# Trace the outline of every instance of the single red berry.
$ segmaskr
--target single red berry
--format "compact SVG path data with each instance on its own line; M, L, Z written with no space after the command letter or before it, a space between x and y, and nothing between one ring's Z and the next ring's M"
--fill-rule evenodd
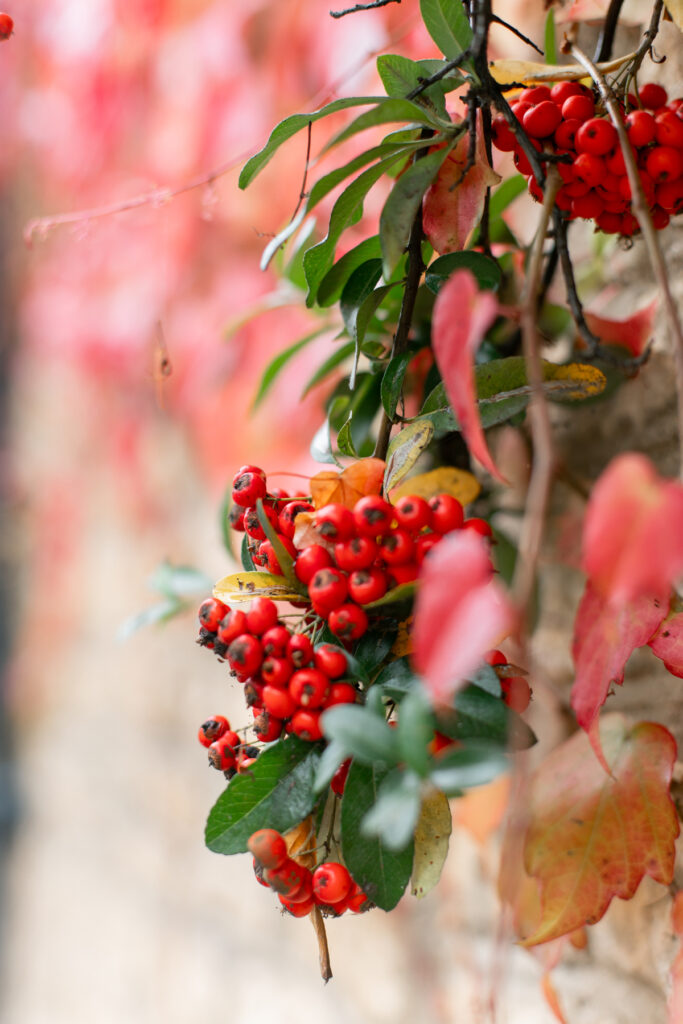
M269 572L274 575L283 575L283 570L274 547L269 540L261 542L259 550L260 555L265 558L265 562ZM294 560L298 553L292 541L284 535L278 535L278 539L285 550Z
M232 505L228 514L228 519L230 528L238 532L244 532L245 530L244 517L246 509L244 507L237 505Z
M508 663L505 655L500 650L494 649L486 653L484 657L485 662L490 666L505 665Z
M296 898L301 892L311 874L308 869L288 856L278 868L264 870L264 877L272 888L280 894L285 896L289 900L296 902Z
M656 230L661 230L670 224L670 214L660 206L654 206L651 211L652 223Z
M519 172L526 176L532 175L532 167L525 153L519 148L517 148L514 154L514 162L516 167ZM542 149L542 145L538 140L532 138L528 140L539 153Z
M254 711L259 711L263 710L262 696L264 685L253 680L249 680L244 687L244 694L247 707L254 709Z
M579 83L567 81L562 81L554 84L550 91L550 98L560 106L571 96L578 95L582 95L584 91L582 86Z
M346 654L340 648L328 643L320 644L315 650L314 655L314 661L316 669L325 674L328 679L336 679L346 675L348 665Z
M294 703L298 706L310 708L319 708L324 702L330 686L329 677L317 668L305 668L295 672L289 682L289 693Z
M254 465L244 465L239 468L234 475L232 481L233 488L236 485L238 480L245 474L253 474L261 477L266 481L266 473L262 468Z
M537 104L524 114L522 123L527 134L534 138L547 138L552 135L558 127L562 119L562 115L558 106L550 100L546 100Z
M646 164L646 171L657 184L674 181L680 177L683 172L683 156L679 150L669 146L654 146L647 155Z
M652 110L660 108L666 104L668 98L666 90L660 85L656 83L648 83L639 88L639 97L643 107Z
M292 635L285 625L277 624L266 630L261 636L261 642L264 654L267 657L273 656L279 658L284 658L286 655L289 641Z
M255 877L259 884L265 887L270 888L268 882L264 879L263 875L264 871L264 867L258 862L256 858L253 858L252 865Z
M377 554L377 542L369 536L357 536L335 545L334 554L337 565L345 571L350 572L361 569L368 568L374 561Z
M517 119L521 123L524 115L533 105L528 103L518 100L510 104L511 109Z
M394 506L395 517L400 527L414 532L418 532L431 525L431 511L428 503L423 497L412 495L404 495Z
M356 883L348 898L348 909L355 913L361 913L368 910L370 906L369 897Z
M594 116L595 106L592 97L584 94L582 95L574 95L565 100L561 108L561 115L564 120L577 120L583 123L588 121Z
M593 117L583 123L576 135L576 151L581 154L589 154L599 157L610 153L618 143L618 138L615 127L608 121L603 118Z
M204 746L208 748L214 742L225 734L230 728L230 724L227 718L220 715L216 715L205 721L200 727L198 735L199 742Z
M331 567L317 572L309 584L309 595L316 611L324 616L331 611L344 603L348 593L347 577L341 570Z
M356 604L345 604L331 612L328 622L329 628L334 635L345 641L353 641L358 639L367 631L368 625L367 614Z
M314 649L309 637L302 634L293 634L288 643L288 657L296 668L301 668L306 666L314 659Z
M627 173L622 151L619 146L613 153L606 158L606 165L609 173L622 177Z
M658 144L665 146L670 146L679 149L683 148L683 120L676 113L666 110L657 115L655 122L655 137Z
M431 512L433 530L440 534L445 534L462 527L464 516L462 504L453 496L446 494L441 494L430 498L429 505Z
M257 831L251 835L247 842L247 848L264 868L276 869L282 866L288 858L288 851L286 842L283 836L275 830L266 828Z
M265 685L263 691L263 705L268 713L278 719L285 720L289 719L297 709L298 703L293 698L288 689L270 685Z
M352 684L344 682L333 682L330 687L326 698L323 705L324 709L340 704L352 704L356 703L357 692L355 688Z
M330 787L335 794L341 797L343 794L352 759L348 758L338 767L333 776L330 783Z
M216 632L219 624L224 615L231 609L218 599L211 597L202 602L198 611L198 616L201 626L211 632Z
M247 632L247 615L240 609L234 609L228 611L221 620L218 626L217 633L217 639L225 645L229 645L240 635Z
M330 541L345 541L354 535L356 531L354 517L352 511L344 505L337 503L332 503L318 510L315 516L315 524L320 534Z
M442 538L441 533L429 533L419 537L416 542L415 551L416 561L419 567L428 553L432 548L438 545Z
M258 639L249 633L244 633L235 638L231 643L227 652L227 657L231 667L235 672L247 677L255 675L261 665L263 658L263 653L261 645Z
M302 739L313 742L322 738L322 731L320 723L320 711L314 710L300 709L293 714L291 721L292 731Z
M388 566L399 565L410 561L414 556L414 542L410 533L404 529L399 527L392 530L383 540L379 548L379 554L381 558Z
M257 738L264 742L271 742L279 738L282 732L284 725L283 721L265 711L256 717L253 723Z
M293 539L295 531L295 522L296 516L303 512L314 512L314 506L305 500L297 499L286 503L279 513L278 519L279 531L288 538Z
M283 688L287 686L293 672L293 667L289 659L282 657L276 657L271 655L266 658L261 666L260 674L263 682L272 687ZM278 715L278 717L288 717L286 716Z
M233 503L241 506L248 507L255 506L258 499L265 499L267 492L265 477L252 472L244 472L237 476L233 484L232 497Z
M302 918L308 916L311 912L315 905L315 900L311 894L302 900L296 902L281 895L278 895L278 899L285 910L291 915L296 918Z
M561 120L554 134L554 140L558 149L565 150L573 150L575 146L576 133L581 126L582 122L576 118ZM558 167L562 176L570 175L571 171L571 165L558 163ZM562 169L566 169L564 175Z
M625 120L625 125L629 140L632 146L638 148L646 146L655 139L655 120L651 113L645 110L640 110L636 109L629 113Z
M452 747L454 742L453 739L438 731L435 731L434 736L428 745L429 752L433 755L436 755L445 749Z
M666 211L675 212L679 212L683 204L683 179L664 183L657 186L655 191L657 204Z
M571 212L573 217L577 217L585 219L593 219L599 215L604 209L604 200L594 191L592 190L584 196L575 198L571 204Z
M639 230L638 220L629 212L625 212L621 217L621 221L619 231L619 233L625 236L630 236Z
M278 616L277 606L271 599L262 597L257 597L252 601L250 609L247 614L247 623L248 631L255 635L260 636L277 624Z
M582 152L577 157L574 164L574 172L578 183L582 183L589 188L593 188L600 184L607 172L605 162L602 158L592 153ZM568 191L572 192L573 186L568 186Z
M234 767L236 763L237 750L240 744L239 736L228 729L222 736L209 746L208 750L209 764L218 770L226 771Z
M336 903L346 898L352 890L354 883L347 869L342 864L335 862L328 862L317 867L313 873L313 890L316 901L326 904Z
M551 100L551 91L549 87L542 85L528 87L522 90L519 96L519 102L527 103L532 105L538 105L544 102Z
M244 527L247 534L255 540L263 542L267 537L260 522L256 508L251 506L245 509L244 520ZM273 529L277 529L278 521L278 516L276 510L268 506L264 506L264 512Z
M365 536L376 537L385 535L391 528L394 517L394 507L378 495L367 495L359 500L354 507L353 513L356 526L359 533Z
M501 115L498 115L492 119L491 134L492 143L495 148L502 152L513 152L516 146L516 139L505 118Z
M520 676L503 677L500 681L503 698L504 703L513 710L521 714L528 708L531 698L531 689L526 679Z
M391 588L404 584L413 582L419 577L419 566L416 561L387 567L387 574Z
M4 13L0 13L0 41L5 41L13 34L14 24L13 20L10 15Z
M466 520L463 525L463 529L469 529L483 537L492 538L492 529L489 523L484 519L473 517L473 518Z
M571 198L575 198L586 194L590 191L591 185L583 181L578 179L563 187L565 194ZM591 158L593 160L599 160L599 158Z
M368 604L383 597L389 587L386 573L380 567L356 571L350 575L348 585L349 596L358 604Z
M305 584L309 584L317 572L333 565L333 559L327 549L320 545L310 545L299 554L294 565L295 574L300 581Z
M612 234L618 233L621 225L621 217L619 213L615 212L606 212L601 214L596 219L596 223L598 227L603 233Z

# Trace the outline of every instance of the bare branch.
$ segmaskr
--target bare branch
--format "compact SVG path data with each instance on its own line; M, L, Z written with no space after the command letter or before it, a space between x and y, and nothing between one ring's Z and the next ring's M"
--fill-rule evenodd
M372 0L372 2L355 4L353 7L338 11L328 11L331 17L338 19L350 14L384 7L391 3L401 4L401 0Z

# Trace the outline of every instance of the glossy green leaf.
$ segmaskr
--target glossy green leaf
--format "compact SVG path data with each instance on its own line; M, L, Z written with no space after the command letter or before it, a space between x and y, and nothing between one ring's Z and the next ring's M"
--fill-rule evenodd
M209 815L205 831L206 844L213 852L231 854L246 852L248 838L260 828L272 828L284 833L304 819L311 812L316 800L313 784L322 746L289 736L263 751L248 774L235 776L213 807Z
M249 538L246 532L243 536L240 548L240 556L243 569L248 572L257 571L257 568L253 561L249 548Z
M475 685L471 685L457 693L455 701L455 714L450 714L439 712L437 729L455 740L477 739L490 741L502 747L516 750L525 749L536 742L534 734L521 717L506 707L501 699Z
M501 269L497 261L480 253L468 250L457 252L449 253L436 259L427 269L425 279L426 286L436 294L449 277L458 269L467 269L474 275L481 289L495 290L499 287L502 277Z
M280 373L291 359L308 344L326 331L328 327L321 327L310 333L277 355L267 366L262 376L257 393L253 401L252 409L257 407L269 391Z
M331 463L337 465L338 461L333 453L329 419L327 417L312 439L309 449L311 457L317 462L325 464Z
M527 185L525 178L520 174L516 174L504 180L492 193L489 209L489 218L491 223L501 218L503 213L512 202L521 194L526 191Z
M457 58L470 44L472 40L472 30L464 7L460 0L420 0L420 9L424 23L431 37L440 49L444 56L450 60Z
M378 627L366 632L356 645L353 653L364 674L358 677L362 680L369 678L384 661L391 649L396 638L397 631L395 626L390 625L380 631Z
M430 60L417 62L399 54L384 54L377 58L377 69L388 95L395 97L406 97L443 67L443 61ZM425 105L431 103L440 117L444 119L448 117L444 98L445 94L458 87L464 80L456 71L424 90L415 98L415 102Z
M408 655L386 664L374 681L373 688L380 688L389 697L398 702L402 701L405 696L420 687L420 678L413 672Z
M337 440L337 446L341 454L351 457L358 458L358 453L354 445L351 430L351 420L347 420L338 433Z
M433 113L421 105L411 100L400 98L387 98L368 111L355 118L352 122L333 137L323 148L323 153L360 132L379 125L400 122L421 124L437 128L442 126Z
M364 605L365 610L371 610L384 607L413 599L417 586L417 581L401 584L389 590L382 598Z
M395 283L381 286L368 295L357 310L353 325L353 336L356 349L356 356L354 364L354 376L356 371L357 360L362 350L366 332L377 311L389 294L396 287Z
M378 234L364 240L341 257L324 276L318 289L317 304L324 307L328 307L339 300L346 282L357 267L371 259L381 258L381 246Z
M425 693L421 688L409 693L400 705L397 733L401 760L408 765L422 778L428 775L430 758L427 746L434 737L435 723L434 714Z
M386 368L382 377L381 392L382 405L388 416L393 418L401 395L406 369L415 355L415 351L407 351L398 354L391 359Z
M409 424L391 439L387 452L387 458L384 482L384 488L387 493L398 485L409 473L433 439L434 433L434 427L431 421L427 419L418 419Z
M401 257L406 249L416 215L421 206L424 194L437 175L441 166L452 148L445 146L417 159L398 179L385 203L380 216L380 233L385 280L390 279Z
M478 742L468 742L465 746L453 751L447 751L433 761L430 778L434 785L448 796L458 796L463 790L476 786L487 784L509 769L508 758L500 746Z
M380 786L389 771L374 765L363 765L353 761L348 775L341 807L341 842L344 861L353 878L375 904L386 911L393 909L401 898L410 879L413 860L413 845L410 841L403 850L396 852L388 849L377 837L369 838L361 830L363 820L368 812L376 803Z
M385 777L380 784L376 803L367 813L361 823L361 831L365 836L377 837L386 849L399 852L408 846L413 847L413 835L419 816L421 804L421 785L419 776L412 772L396 768Z
M398 744L396 734L385 721L361 705L336 705L324 712L321 719L324 735L346 751L346 756L351 756L364 763L382 761L389 765L395 764L398 759Z

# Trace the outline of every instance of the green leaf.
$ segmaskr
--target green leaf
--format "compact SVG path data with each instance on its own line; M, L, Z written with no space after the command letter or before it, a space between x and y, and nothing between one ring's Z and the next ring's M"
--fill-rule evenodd
M353 342L355 356L349 384L350 390L354 389L362 336L359 340L357 329L359 313L364 304L366 299L374 293L375 287L382 274L382 266L381 259L372 259L362 264L353 271L348 280L341 295L340 309L345 326ZM364 320L366 325L368 318L366 313Z
M356 349L352 382L355 377L357 361L361 352L367 329L378 308L391 291L395 288L397 284L390 284L374 289L361 304L353 320L353 337Z
M378 675L374 682L373 687L381 688L384 693L395 701L402 701L406 695L412 692L421 685L419 677L413 672L408 655L387 664Z
M407 246L414 221L425 192L437 175L441 166L451 150L452 145L443 147L416 160L397 181L385 203L380 216L380 237L383 257L384 275L386 281L390 279Z
M417 581L410 582L401 584L391 589L381 598L363 606L366 610L370 610L383 607L405 601L412 600L414 596L417 586Z
M249 539L248 535L245 533L242 539L240 551L241 563L244 570L248 572L257 571L257 567L254 563L250 552L248 543Z
M383 124L401 122L423 124L437 129L443 126L439 119L421 105L408 99L388 98L379 103L372 109L356 117L353 121L330 140L323 148L323 154L359 132Z
M449 277L458 269L469 269L477 280L480 289L497 290L502 280L501 269L497 261L480 253L467 250L447 254L435 260L427 269L425 279L426 286L436 294Z
M365 816L361 824L361 832L366 836L377 837L386 848L393 851L400 851L410 843L411 850L413 846L411 841L419 817L421 802L421 789L420 778L413 772L400 770L396 768L386 776L379 787L377 801Z
M405 478L432 441L434 433L434 426L430 420L422 418L412 422L391 439L387 452L387 461L384 480L384 492L389 492Z
M419 776L423 778L428 775L430 758L427 746L434 737L435 723L434 714L423 690L419 689L409 693L401 703L397 731L400 758Z
M464 789L486 784L509 769L508 759L504 751L498 746L480 742L474 742L454 751L447 751L433 762L434 766L429 775L434 785L448 796L458 796Z
M501 219L503 213L512 202L522 193L526 190L527 184L525 178L520 174L516 174L502 182L492 193L489 210L489 216L490 222Z
M262 529L273 548L283 576L290 588L294 591L298 591L305 597L308 593L307 588L299 581L294 571L293 564L294 560L292 556L282 543L280 537L265 513L262 499L258 498L256 504L257 516Z
M326 737L344 749L346 756L351 756L364 764L379 761L392 765L398 761L398 744L396 734L384 720L361 705L335 705L323 713L321 720L322 729Z
M453 739L460 740L476 739L489 741L502 747L516 750L525 749L535 743L535 736L520 716L508 709L501 699L475 685L471 685L458 692L455 701L455 713L450 714L439 712L437 716L437 729Z
M264 750L250 770L250 775L237 775L218 799L208 817L205 836L207 845L214 853L231 854L246 852L248 839L254 831L268 827L284 833L304 819L312 810L316 800L313 784L320 757L321 746L293 737L289 737Z
M317 462L325 464L329 463L337 465L339 464L333 452L330 431L330 421L327 417L312 439L309 449L311 457Z
M424 142L405 139L400 141L384 142L363 152L342 166L333 170L316 181L312 187L305 207L307 214L327 195L346 178L371 162L391 156L406 156L423 146Z
M544 44L545 60L548 65L556 65L558 61L555 26L554 12L552 8L548 10L545 22L544 33Z
M341 838L343 859L353 878L375 904L386 911L393 909L403 894L410 878L413 859L413 844L409 842L405 849L398 852L391 851L377 838L368 838L361 832L361 824L366 814L376 802L379 788L389 771L375 766L368 766L353 762L346 782L341 809Z
M211 588L211 580L201 571L191 566L173 565L167 561L163 561L154 571L147 582L149 587L169 598L189 596L204 592Z
M325 379L329 374L354 353L355 349L355 345L352 341L338 347L315 371L306 384L302 392L301 397L305 397L310 391L314 387Z
M496 697L500 697L502 692L499 678L492 666L484 663L479 668L473 675L470 681L475 685Z
M314 112L306 114L298 114L287 117L274 128L266 144L260 151L250 158L241 171L239 179L239 187L244 190L269 161L280 146L309 124L336 112L351 107L383 103L384 97L346 97L332 102Z
M381 632L376 629L366 632L356 645L354 652L354 657L359 664L363 673L359 678L365 682L383 662L391 650L396 637L396 628L391 627Z
M420 0L420 8L423 20L429 34L446 58L452 60L458 57L470 44L472 40L472 30L469 24L466 12L460 0Z
M384 54L377 58L377 70L388 95L394 97L406 97L443 67L443 62L435 60L416 62L404 56L395 54ZM457 88L463 81L462 76L454 72L422 91L415 99L415 102L425 105L431 103L442 118L448 117L443 95Z
M358 221L362 215L365 196L372 186L400 160L400 156L393 155L380 161L358 176L341 194L336 200L331 213L327 236L322 241L308 249L304 257L304 269L309 289L306 304L310 307L315 302L319 285L329 270L333 262L336 245L342 233L349 225Z
M284 367L299 351L316 338L322 335L328 328L324 326L310 333L277 355L267 366L262 376L257 393L252 404L252 409L256 409L271 388L276 379Z
M392 358L385 369L382 379L381 390L381 397L383 408L389 417L393 418L402 392L403 382L408 365L415 355L414 350L400 353Z
M381 258L381 247L378 234L366 239L343 255L324 276L318 289L317 304L323 307L327 307L337 302L347 281L355 269L363 263L375 258Z
M358 453L354 445L351 430L351 420L349 418L338 433L337 440L337 444L339 451L343 454L351 457L358 458Z

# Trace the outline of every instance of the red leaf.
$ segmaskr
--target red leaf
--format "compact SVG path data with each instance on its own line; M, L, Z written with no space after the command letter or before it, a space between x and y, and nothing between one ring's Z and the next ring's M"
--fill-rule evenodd
M670 673L683 679L683 606L679 600L673 600L667 616L661 623L655 635L649 640L648 644L656 656L661 659Z
M587 731L591 731L600 708L604 704L611 684L622 684L627 660L635 649L647 643L661 621L664 611L652 598L641 598L635 602L617 606L608 603L588 582L576 615L572 653L576 668L576 675L571 694L571 703L580 726ZM597 728L592 734L596 744L596 753L600 756Z
M585 315L586 322L591 331L604 343L625 347L635 357L641 355L652 334L658 300L656 296L650 304L627 318L622 320L605 318L586 310Z
M596 483L587 508L584 530L583 566L596 590L614 604L627 603L644 596L658 597L667 601L673 583L683 572L683 487L679 482L660 479L647 457L629 452L613 460Z
M529 797L529 823L525 846L526 869L541 885L541 920L537 929L522 944L535 945L569 933L584 924L593 924L602 917L614 896L631 899L645 873L666 886L672 881L678 820L668 791L677 750L674 739L662 725L644 722L630 728L623 716L614 714L602 718L600 736L611 774L605 773L591 753L586 735L578 732L554 751L539 767L533 777Z
M471 454L497 479L503 480L490 455L479 418L474 377L474 354L497 313L497 301L491 292L479 291L475 277L466 269L455 272L442 287L435 302L433 317L433 351L450 401Z
M474 164L463 178L463 172L467 164L469 149L469 134L465 133L443 163L435 181L426 191L423 203L423 229L428 240L436 251L440 254L463 250L470 235L479 222L483 210L487 187L497 184L502 179L490 166L486 157L479 115L477 122L477 137Z
M505 592L493 577L487 542L469 531L447 535L438 546L438 556L428 556L423 565L416 603L413 635L415 668L425 677L426 686L435 703L447 702L464 683L467 677L482 661L485 653L497 644L512 626L513 614Z

